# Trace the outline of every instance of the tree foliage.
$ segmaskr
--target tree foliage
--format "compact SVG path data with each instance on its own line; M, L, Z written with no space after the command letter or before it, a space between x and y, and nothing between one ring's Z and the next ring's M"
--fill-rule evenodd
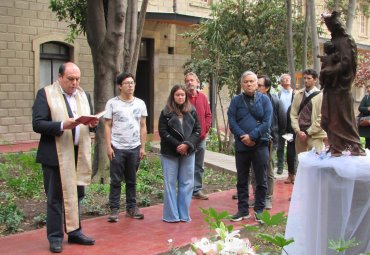
M367 85L370 80L370 52L368 51L359 51L358 54L358 58L357 73L354 81L354 85L357 87L363 87Z
M67 38L70 42L74 41L76 37L80 34L86 35L87 4L87 0L50 0L50 4L49 8L54 12L55 12L57 17L59 21L70 21L68 26L70 30Z
M228 87L230 96L240 91L239 78L243 71L251 70L257 73L266 74L272 77L277 76L288 70L287 62L286 41L286 19L285 1L281 0L263 0L259 1L237 0L227 0L213 6L211 12L211 18L202 22L194 31L185 34L185 37L189 38L193 50L192 57L185 65L186 71L191 70L197 72L202 80L206 81L210 81L212 77L216 76L218 81L217 85L219 89L226 85ZM297 43L303 35L302 27L303 29L302 20L293 19L295 47L300 48L302 43ZM297 48L296 52L299 54L303 51Z

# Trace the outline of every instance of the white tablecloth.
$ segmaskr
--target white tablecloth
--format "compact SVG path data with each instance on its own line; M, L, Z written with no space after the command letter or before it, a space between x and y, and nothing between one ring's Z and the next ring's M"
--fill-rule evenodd
M285 237L289 238L293 237L296 242L286 247L288 254L297 255L331 255L337 254L328 248L329 240L348 240L354 238L362 243L357 246L347 251L345 255L356 255L361 253L370 252L370 153L367 149L367 156L360 157L350 156L323 158L312 152L307 152L299 154L299 163L291 200Z

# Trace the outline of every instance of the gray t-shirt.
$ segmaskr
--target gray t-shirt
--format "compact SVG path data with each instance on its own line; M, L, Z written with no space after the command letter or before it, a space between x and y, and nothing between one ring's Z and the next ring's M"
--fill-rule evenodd
M112 124L111 143L115 149L132 149L137 147L141 144L140 139L140 118L148 116L146 106L144 101L140 99L135 97L133 101L127 102L122 100L118 97L114 97L108 101L105 108L106 112L104 118L108 119L112 119Z

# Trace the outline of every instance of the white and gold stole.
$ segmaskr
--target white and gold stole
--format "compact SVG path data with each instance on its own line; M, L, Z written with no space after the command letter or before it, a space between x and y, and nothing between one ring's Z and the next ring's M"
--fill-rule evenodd
M68 233L75 230L80 227L79 222L78 197L77 192L77 185L88 185L91 181L92 166L91 165L91 138L89 132L89 127L85 125L80 125L80 130L79 145L77 161L77 168L75 162L74 145L72 135L72 129L64 130L63 135L55 137L62 186L65 220L67 234ZM50 85L45 87L46 97L51 113L52 121L62 121L69 118L66 103L62 93L62 89L58 81L57 81ZM90 109L88 100L86 95L82 88L78 87L76 93L75 97L77 105L77 112L79 116L86 115L90 115Z

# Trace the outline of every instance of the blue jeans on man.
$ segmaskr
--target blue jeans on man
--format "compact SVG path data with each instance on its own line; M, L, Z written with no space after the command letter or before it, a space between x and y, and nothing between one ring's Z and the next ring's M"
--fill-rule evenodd
M261 145L252 150L246 151L236 152L235 157L236 161L237 175L237 184L238 206L238 211L243 215L249 214L249 207L248 203L249 197L249 175L250 167L252 164L256 183L254 211L257 213L261 213L265 207L265 203L267 188L267 172L269 165L269 151L267 145Z
M114 148L114 152L115 156L111 161L110 166L110 180L111 178L110 186L109 201L111 209L120 209L121 182L125 181L126 185L126 209L136 208L136 173L138 169L140 162L140 145L136 148L132 149L118 149Z
M197 144L195 152L195 160L194 179L194 185L193 194L197 194L198 192L202 190L202 183L204 172L204 161L206 145L206 139L204 139Z

